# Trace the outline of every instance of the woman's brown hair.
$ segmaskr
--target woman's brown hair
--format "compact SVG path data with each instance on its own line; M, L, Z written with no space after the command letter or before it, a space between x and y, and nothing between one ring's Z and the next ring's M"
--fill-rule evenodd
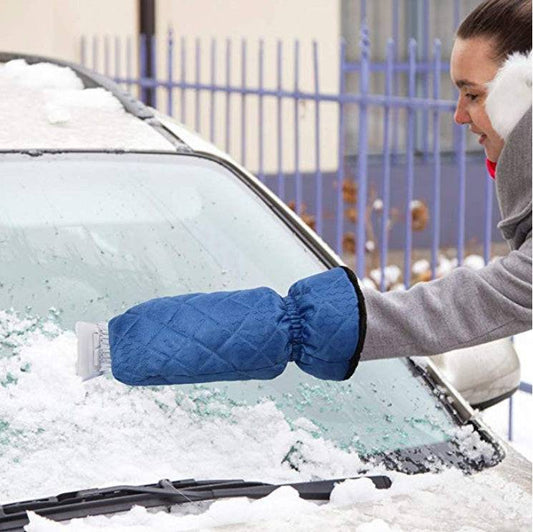
M499 62L503 61L508 55L514 52L527 53L532 49L532 9L531 0L484 0L463 20L457 31L457 37L463 39L481 37L492 39L495 45L493 58Z

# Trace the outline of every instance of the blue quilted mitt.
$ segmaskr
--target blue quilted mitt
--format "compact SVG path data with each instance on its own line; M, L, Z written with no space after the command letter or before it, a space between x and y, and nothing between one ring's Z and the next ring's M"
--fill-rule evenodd
M292 285L287 296L282 297L268 287L230 292L200 293L155 299L136 306L111 320L108 326L111 367L114 377L125 384L134 385L185 384L219 381L259 379L272 379L283 372L289 361L293 361L304 371L320 379L343 380L352 376L358 363L363 344L366 321L364 302L355 275L348 269L339 267L301 280Z

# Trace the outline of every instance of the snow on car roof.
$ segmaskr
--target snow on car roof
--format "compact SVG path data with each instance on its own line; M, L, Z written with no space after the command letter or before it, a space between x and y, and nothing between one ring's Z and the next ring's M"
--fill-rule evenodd
M127 112L117 98L105 88L84 88L82 81L71 68L48 63L28 64L23 58L0 64L0 150L16 150L39 149L158 151L177 151L171 142L146 123Z

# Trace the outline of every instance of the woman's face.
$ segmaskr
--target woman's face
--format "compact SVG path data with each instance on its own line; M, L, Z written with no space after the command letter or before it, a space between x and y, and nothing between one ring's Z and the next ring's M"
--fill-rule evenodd
M494 46L491 40L484 38L458 39L454 43L451 57L450 70L452 80L459 90L459 94L454 119L459 124L468 124L471 132L479 136L479 143L484 147L487 158L492 161L496 162L503 148L504 142L494 130L485 111L485 101L487 94L487 83L493 79L500 66L491 56Z

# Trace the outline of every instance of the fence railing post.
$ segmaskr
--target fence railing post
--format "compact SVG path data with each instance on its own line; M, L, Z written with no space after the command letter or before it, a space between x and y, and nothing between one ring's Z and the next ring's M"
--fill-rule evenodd
M282 98L283 78L282 66L283 64L283 45L281 41L278 41L277 46L277 166L278 170L277 175L277 192L279 197L283 200L285 200L285 184L283 168L283 129L282 110L283 102Z
M110 48L109 35L106 34L104 37L104 74L109 77L110 71Z
M361 25L367 25L367 0L360 0L360 15Z
M139 71L138 88L140 96L141 101L147 104L147 94L145 86L145 81L147 72L146 68L147 64L147 57L146 59L147 52L146 39L146 35L142 34L139 37Z
M200 88L201 78L201 43L198 37L195 42L195 85L196 83L195 92L195 131L200 132L201 123L200 116L200 102L201 92Z
M173 114L173 77L174 45L173 30L169 26L167 36L167 112L171 117Z
M180 42L180 56L181 60L180 69L180 79L180 118L181 122L185 124L187 120L186 107L186 90L185 86L187 82L186 68L187 62L187 46L185 37L181 37Z
M316 41L313 41L313 72L314 76L315 106L315 184L316 226L316 230L319 235L323 236L323 184L321 168L321 159L320 154L321 150L320 119L320 81L319 70L318 45Z
M344 115L345 103L344 104L345 91L346 46L344 39L341 39L340 45L339 72L338 107L338 148L337 171L336 181L337 183L336 195L335 236L335 249L340 256L343 249L343 223L344 219L343 198L344 162L345 141L344 136Z
M226 72L225 74L226 78L225 82L226 86L226 97L225 120L225 148L226 152L230 153L231 137L231 87L232 43L229 37L226 41Z
M399 80L399 71L395 68L398 61L399 33L399 0L393 0L393 35L392 39L395 44L394 67L394 75L392 85L392 95L396 96L398 92ZM393 110L392 141L392 151L394 155L397 155L399 151L398 140L399 109L395 106Z
M385 269L387 265L389 240L390 200L391 157L391 119L390 121L391 108L388 102L392 94L394 71L395 41L389 40L387 44L386 62L385 94L387 101L384 111L384 148L383 152L384 162L384 170L382 192L382 213L381 226L380 249L380 290L384 292L386 288Z
M368 27L364 24L361 31L361 39L360 44L361 50L360 91L359 120L358 167L357 214L356 263L357 274L361 278L365 277L366 230L366 214L368 190L367 160L368 152L368 104L367 100L369 89L370 41Z
M150 60L149 83L149 91L148 93L149 97L147 104L157 109L157 88L156 84L157 76L157 64L156 60L157 54L157 41L155 35L150 35L150 54L151 60Z
M121 61L121 54L122 50L120 38L117 35L114 40L114 50L115 54L114 67L114 74L115 78L121 78L122 74Z
M98 58L99 44L98 38L95 34L93 37L92 44L92 69L96 71L100 70L99 69L99 60L98 62L99 56Z
M263 183L265 179L264 166L264 42L262 38L259 42L258 59L258 92L259 90L258 102L258 177Z
M126 85L129 92L133 84L132 69L132 41L129 35L126 42L126 73L127 81Z
M302 176L300 170L300 133L299 106L300 102L299 95L299 65L300 45L299 40L296 40L294 44L294 156L295 178L295 187L296 191L295 196L295 208L298 215L302 215L302 200L303 196L302 185L303 187Z
M87 55L86 48L87 44L85 36L82 36L80 40L80 61L83 66L87 66Z
M433 191L432 214L432 230L431 263L431 278L435 279L437 274L438 258L440 243L440 229L441 211L440 207L441 185L441 166L440 125L440 113L439 109L436 105L433 110ZM437 101L440 97L441 53L441 42L435 39L434 46L433 71L433 99Z
M216 104L216 96L215 92L216 80L216 74L217 44L214 38L211 41L210 64L210 104L209 115L210 119L209 124L209 138L212 143L216 142L215 141L215 126Z
M416 70L416 60L417 42L412 38L409 43L408 98L409 96L408 111L406 163L406 194L405 217L405 238L404 261L404 284L407 289L410 285L411 273L412 237L412 216L414 189L414 169L415 129L415 110L412 104L412 100L415 96Z
M244 38L241 42L241 87L242 91L241 96L241 163L246 166L246 94L245 90L247 86L247 77L246 73L247 61L247 43Z

